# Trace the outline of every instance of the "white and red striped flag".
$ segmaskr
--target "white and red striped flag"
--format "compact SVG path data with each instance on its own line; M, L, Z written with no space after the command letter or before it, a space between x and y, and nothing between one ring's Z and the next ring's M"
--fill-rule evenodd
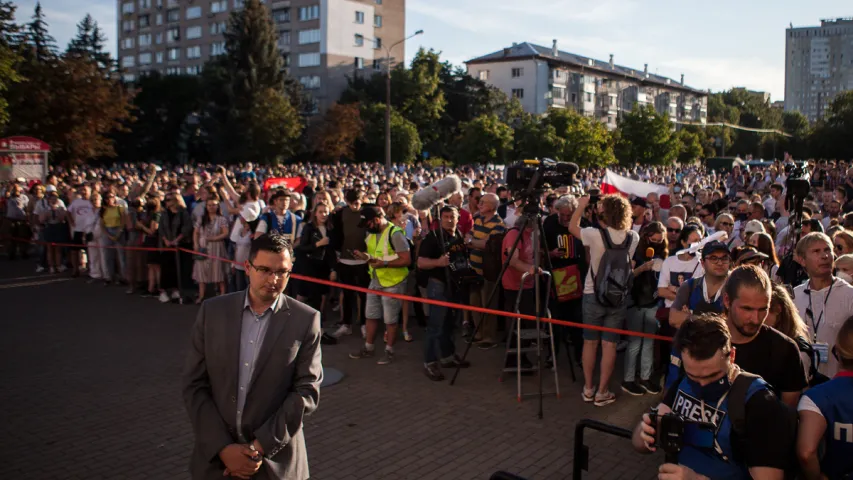
M667 186L660 185L633 180L627 177L619 175L608 169L601 186L601 194L608 194L618 193L627 196L631 195L644 198L645 199L649 193L658 193L660 208L667 209L671 208L669 190Z

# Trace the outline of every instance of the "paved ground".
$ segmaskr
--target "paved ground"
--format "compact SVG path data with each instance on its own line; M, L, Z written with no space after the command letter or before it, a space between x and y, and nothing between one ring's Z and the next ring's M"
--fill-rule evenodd
M0 261L0 416L0 456L3 466L2 478L41 479L187 479L187 462L192 436L180 396L180 371L195 306L161 305L156 300L127 296L120 287L104 287L57 276L35 276L29 263ZM357 349L361 340L350 336L339 345L324 348L324 365L345 371L347 377L339 384L322 390L320 408L305 424L312 477L319 480L391 479L486 479L497 470L506 470L532 480L570 478L573 464L572 446L574 425L582 418L591 418L629 428L653 399L620 397L618 403L599 409L580 401L580 383L573 385L564 362L561 377L564 398L547 397L544 403L545 419L537 420L535 398L516 403L514 377L503 385L497 381L502 350L472 351L473 368L463 372L456 386L429 382L420 371L421 329L414 329L415 343L400 343L396 362L388 367L346 358L346 354ZM627 440L589 431L590 469L583 478L653 478L659 457L645 457L631 452ZM533 392L534 379L527 379L524 384Z

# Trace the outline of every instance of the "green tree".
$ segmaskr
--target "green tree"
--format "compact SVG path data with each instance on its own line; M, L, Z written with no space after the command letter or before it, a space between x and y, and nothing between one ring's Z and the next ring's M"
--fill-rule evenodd
M817 123L812 134L809 139L812 154L824 158L853 158L853 145L850 141L853 136L853 91L847 91L836 96L830 105L826 113L826 117Z
M26 26L26 30L25 39L28 52L28 57L40 62L56 57L57 51L55 40L48 32L48 25L45 19L40 2L37 1L32 19Z
M361 118L360 104L342 104L336 103L330 107L324 116L323 121L312 130L311 135L312 150L319 159L331 161L346 159L354 159L356 142L364 135L364 123Z
M544 124L539 117L524 113L516 123L514 130L514 159L518 160L538 158L555 158L558 154L562 139L557 134L554 126Z
M604 166L616 162L613 150L613 139L610 133L602 123L582 115L573 110L550 108L541 122L547 127L553 127L557 139L554 160L576 162L580 167L599 166Z
M360 115L364 123L364 133L362 141L357 149L357 157L362 161L379 161L384 158L385 144L385 104L375 103L370 105L362 105ZM422 150L422 143L419 136L417 127L410 121L405 118L396 110L391 110L391 152L392 162L399 163L413 163Z
M512 151L513 135L513 129L500 120L497 115L491 114L477 117L469 122L462 123L459 128L460 133L456 143L456 164L465 164L506 163Z
M19 66L22 59L18 52L17 46L20 39L20 29L14 22L14 17L16 6L10 2L0 2L0 129L4 128L9 122L9 110L10 104L8 96L8 92L11 86L24 80L18 71Z
M630 112L624 115L619 124L619 137L615 149L617 158L624 164L657 165L667 165L672 163L679 154L679 146L677 140L673 138L672 125L667 116L658 114L652 106L647 106L636 107Z
M249 117L249 138L253 157L259 159L274 160L276 164L295 154L302 128L301 119L293 106L282 91L271 88L266 88L254 95L254 100Z
M66 55L78 56L87 58L97 62L99 67L104 71L110 71L114 65L110 54L104 49L106 38L96 21L92 18L90 14L87 14L80 23L77 24L77 35L70 41L66 51Z
M678 162L683 163L689 163L705 155L705 153L701 139L698 133L682 128L673 135L675 141L678 149L677 158Z

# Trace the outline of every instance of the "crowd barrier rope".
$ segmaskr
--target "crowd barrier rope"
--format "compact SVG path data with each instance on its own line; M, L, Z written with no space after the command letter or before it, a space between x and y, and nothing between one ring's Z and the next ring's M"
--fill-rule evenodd
M531 315L502 311L468 305L406 295L380 291L297 274L291 274L290 278L364 293L388 297L406 301L414 302L509 318L519 318L531 321L536 321L536 317ZM5 239L18 242L59 247L86 248L99 248L142 251L178 252L182 251L193 255L206 257L218 261L235 265L239 264L239 262L180 247L141 247L117 245L96 245L48 242L30 239L26 239L4 236ZM565 326L612 333L620 335L640 337L670 342L672 341L672 337L601 326L588 325L571 321L549 318L540 318L542 322Z

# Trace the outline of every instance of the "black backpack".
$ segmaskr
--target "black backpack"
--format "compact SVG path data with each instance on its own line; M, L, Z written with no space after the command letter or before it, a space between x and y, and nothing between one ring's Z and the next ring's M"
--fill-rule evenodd
M598 266L598 276L593 270L592 275L594 286L594 295L599 304L605 307L612 308L624 306L632 291L634 276L630 253L630 247L633 241L633 237L628 231L622 244L614 246L606 229L599 229L605 248Z

